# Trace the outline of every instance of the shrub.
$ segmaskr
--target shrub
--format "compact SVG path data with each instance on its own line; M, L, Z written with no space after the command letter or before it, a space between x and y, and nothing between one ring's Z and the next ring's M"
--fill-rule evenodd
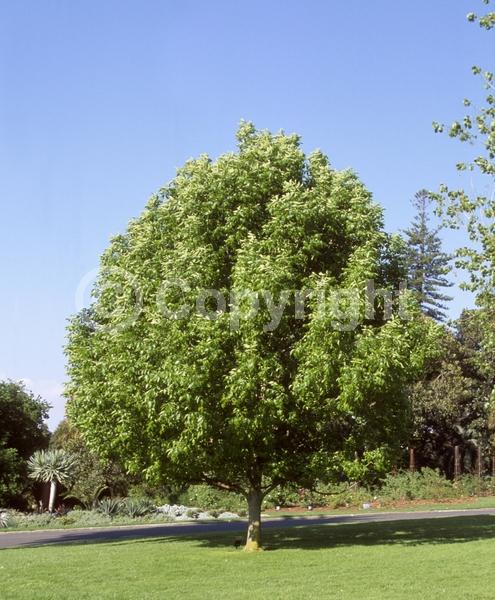
M187 491L180 496L180 503L189 506L194 506L206 511L215 510L237 512L240 508L244 508L246 504L245 498L240 494L219 490L206 485L194 485L189 487Z
M495 492L494 487L495 482L493 477L486 477L478 478L476 475L470 474L463 475L453 482L453 486L460 496L494 495Z
M70 516L67 514L65 514L58 519L58 524L62 526L79 524L78 523L77 518L72 516Z
M325 496L327 503L333 508L339 508L351 506L359 506L366 502L368 502L372 499L373 495L372 491L366 487L353 483L355 484L341 483L337 487L333 486L329 491L333 493L329 496Z
M314 490L292 487L277 488L267 495L264 502L264 508L272 508L276 506L286 507L299 506L330 506L335 508L352 505L358 505L370 500L373 494L366 488L353 484L343 482L339 484L329 484L317 483Z
M380 497L384 499L393 501L402 500L429 499L436 499L451 498L458 495L452 483L437 471L429 468L425 468L420 471L404 471L393 475L389 474L384 478L380 493Z
M14 527L43 528L48 526L55 522L56 517L48 513L44 513L40 514L36 513L23 514L25 513L11 511L10 514L9 527Z
M263 504L264 508L273 508L277 506L286 507L298 506L304 503L304 493L294 487L288 486L277 487L265 497Z
M78 527L91 527L110 524L113 518L96 510L75 510L70 512L65 516L57 520L65 525L74 525Z
M132 485L129 489L128 497L130 497L139 499L146 498L153 502L155 505L172 504L178 503L180 496L186 492L188 488L188 485L168 483L156 486L145 482Z

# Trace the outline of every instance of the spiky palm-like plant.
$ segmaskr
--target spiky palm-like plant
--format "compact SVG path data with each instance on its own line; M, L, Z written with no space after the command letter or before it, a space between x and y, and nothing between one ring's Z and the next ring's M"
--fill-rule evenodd
M105 498L99 502L96 508L97 512L105 515L111 517L115 516L121 508L122 504L121 500L113 498Z
M8 527L9 523L9 517L8 513L4 511L0 511L0 528L4 528Z
M61 449L54 449L50 450L41 450L34 453L28 462L29 476L33 479L37 481L50 483L49 512L53 512L57 491L57 484L64 484L70 481L76 465L75 459L72 455Z

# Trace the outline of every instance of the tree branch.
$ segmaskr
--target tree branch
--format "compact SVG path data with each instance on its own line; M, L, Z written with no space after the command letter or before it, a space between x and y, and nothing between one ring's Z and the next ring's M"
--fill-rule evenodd
M236 484L222 482L203 473L202 478L207 484L222 490L227 491L239 493L245 496L247 493L240 485Z
M321 495L326 496L335 496L340 494L342 492L325 492L318 490L313 487L309 487L311 488L305 488L307 489L311 492ZM350 484L348 488L349 490L353 488L358 486L358 482L354 482Z
M261 490L264 496L269 493L279 485L278 483L274 483L267 486L261 488Z

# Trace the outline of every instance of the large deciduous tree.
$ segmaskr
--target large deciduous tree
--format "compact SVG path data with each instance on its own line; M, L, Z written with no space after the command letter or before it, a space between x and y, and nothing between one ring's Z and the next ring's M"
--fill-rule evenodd
M408 314L398 315L398 300L387 293L377 300L374 313L362 298L370 280L389 291L396 285L393 246L382 231L382 212L353 172L334 172L320 151L305 157L297 136L256 131L252 125L244 122L238 131L238 150L213 161L206 156L187 162L171 183L152 198L141 216L130 224L126 234L116 237L102 257L94 304L71 321L67 348L70 382L67 388L68 414L93 449L102 454L119 456L129 471L145 473L150 479L168 477L190 482L202 482L241 493L247 498L249 519L246 549L260 548L260 511L264 494L285 481L311 486L317 476L324 479L363 478L368 471L381 472L398 449L410 412L404 388L433 347L437 327L420 313L407 293L402 298Z

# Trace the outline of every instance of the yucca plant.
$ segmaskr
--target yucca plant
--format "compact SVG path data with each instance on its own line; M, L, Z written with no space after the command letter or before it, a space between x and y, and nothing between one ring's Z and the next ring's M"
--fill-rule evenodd
M58 484L65 484L69 482L75 469L76 461L74 456L61 449L53 449L49 450L41 450L34 453L28 462L29 477L37 481L50 483L50 493L48 510L52 514L56 497Z
M105 498L98 502L96 508L97 512L105 515L111 517L116 515L119 511L122 505L122 501L118 499L112 498Z

